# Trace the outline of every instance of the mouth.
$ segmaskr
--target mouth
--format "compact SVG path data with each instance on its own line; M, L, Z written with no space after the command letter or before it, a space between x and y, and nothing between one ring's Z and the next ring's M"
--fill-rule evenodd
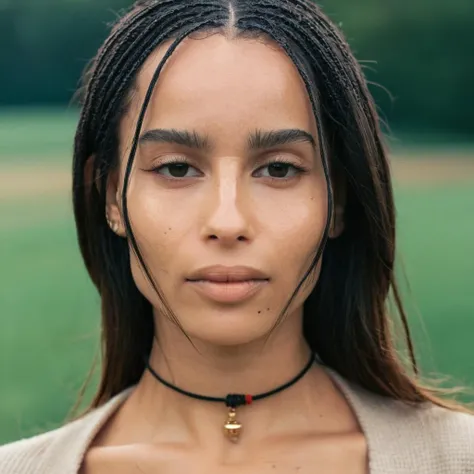
M232 284L252 282L260 282L269 281L269 278L237 278L229 276L223 276L221 277L206 278L198 279L186 279L186 281L194 283L199 283L204 282L210 283L221 284L225 285L228 284Z
M203 296L216 302L225 303L237 303L248 299L268 284L268 280L256 280L236 281L220 282L205 280L188 281L188 283L199 293Z
M254 268L241 266L235 267L214 266L212 267L207 267L196 272L186 279L187 284L205 298L221 303L237 303L248 299L264 288L269 283L270 278L262 272Z

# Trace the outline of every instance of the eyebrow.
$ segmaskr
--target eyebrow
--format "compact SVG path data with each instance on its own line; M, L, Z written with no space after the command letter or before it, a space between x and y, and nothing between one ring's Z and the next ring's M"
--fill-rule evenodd
M300 129L282 129L266 131L258 130L249 135L247 144L249 151L255 151L273 148L288 144L305 142L310 143L313 149L316 149L316 139L309 133ZM201 135L195 131L180 130L174 129L153 129L143 133L139 140L139 144L151 143L163 143L181 145L193 149L204 151L208 151L212 149L212 144L208 137Z
M257 150L273 148L287 144L302 142L309 142L314 149L316 148L316 141L310 133L300 129L284 129L280 130L264 131L258 130L249 136L248 143L249 150Z
M211 148L209 139L195 132L190 132L185 130L167 129L155 129L144 132L140 138L138 143L142 144L151 142L156 143L164 143L181 145L190 148L207 151Z

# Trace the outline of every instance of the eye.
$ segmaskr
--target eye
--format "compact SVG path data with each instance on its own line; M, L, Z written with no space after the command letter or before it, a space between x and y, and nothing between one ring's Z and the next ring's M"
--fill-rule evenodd
M190 165L184 161L174 161L169 163L161 165L153 170L156 173L163 175L165 178L172 179L188 178L200 176L200 172L195 168Z
M268 164L258 169L253 175L259 177L264 177L274 179L289 179L294 177L304 172L304 169L293 164L288 162L280 161L275 161ZM264 173L266 169L267 173Z

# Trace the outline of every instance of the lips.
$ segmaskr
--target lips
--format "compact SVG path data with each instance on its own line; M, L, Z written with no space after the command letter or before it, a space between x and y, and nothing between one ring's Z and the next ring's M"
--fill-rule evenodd
M239 266L237 267L213 266L201 269L191 274L186 280L192 288L206 298L221 303L237 303L248 299L266 286L271 279L260 270L250 267Z
M268 281L269 277L261 271L252 267L242 266L236 266L230 267L219 265L211 266L200 269L191 274L187 279L189 281L206 281L220 283L240 282L249 281Z

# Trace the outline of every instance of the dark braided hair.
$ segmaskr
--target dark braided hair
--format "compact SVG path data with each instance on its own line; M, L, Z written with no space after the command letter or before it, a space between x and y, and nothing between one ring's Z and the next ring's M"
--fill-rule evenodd
M127 189L143 119L154 88L166 62L184 38L206 32L238 37L254 37L277 43L293 61L305 84L316 119L324 171L328 185L328 217L322 241L314 253L311 265L282 312L276 324L283 318L290 304L325 252L318 284L304 304L304 336L321 361L348 379L375 393L406 402L415 403L430 400L440 405L455 407L437 397L436 390L422 387L416 378L417 368L407 320L394 277L395 243L395 214L390 172L376 110L360 68L343 36L316 4L309 0L139 0L114 26L110 35L98 52L85 76L82 111L75 139L73 171L73 202L80 248L88 271L101 296L103 370L99 388L91 408L101 405L117 393L138 382L144 370L143 355L150 353L154 330L152 306L136 288L130 269L129 243L162 302L167 316L179 323L147 268L133 234L127 210ZM155 49L166 41L173 42L154 74L139 115L123 183L122 208L128 242L111 232L105 219L105 190L108 174L119 165L119 124L129 105L140 68ZM329 166L347 182L346 231L337 239L327 240L333 208L333 192L329 175ZM386 301L391 293L394 298L403 326L411 364L408 368L402 364L395 348Z

